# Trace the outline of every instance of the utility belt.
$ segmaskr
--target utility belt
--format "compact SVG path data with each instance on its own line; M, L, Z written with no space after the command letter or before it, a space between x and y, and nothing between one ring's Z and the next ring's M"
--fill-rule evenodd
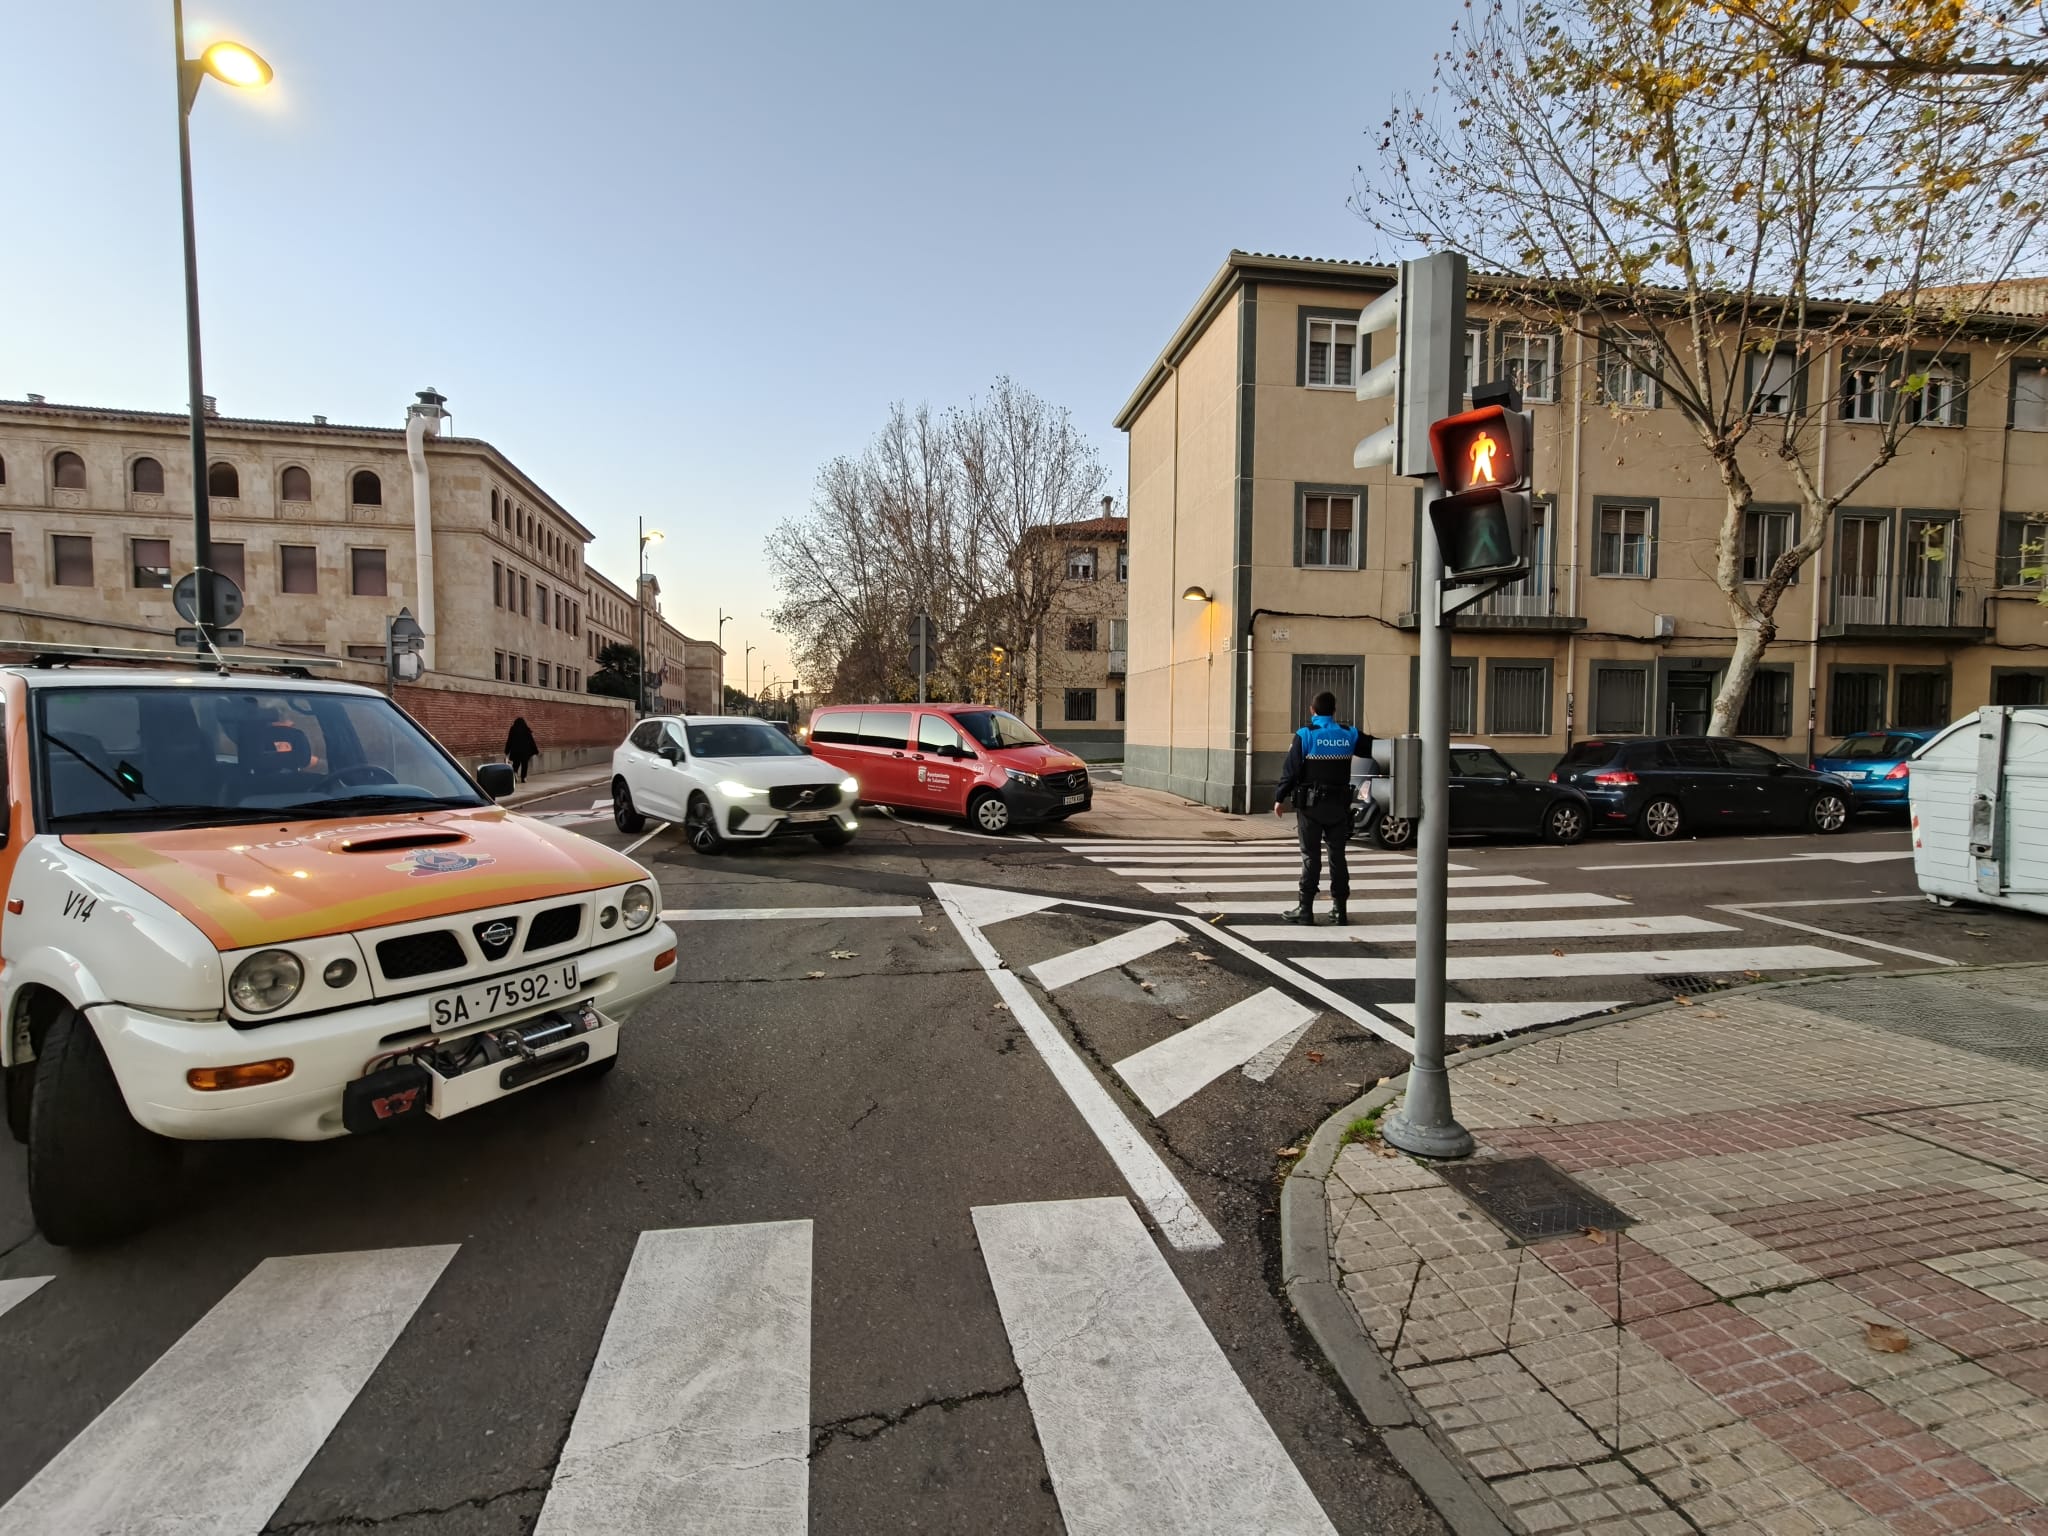
M1347 819L1352 795L1348 781L1342 784L1307 783L1297 787L1295 802L1297 812L1318 823L1335 824Z

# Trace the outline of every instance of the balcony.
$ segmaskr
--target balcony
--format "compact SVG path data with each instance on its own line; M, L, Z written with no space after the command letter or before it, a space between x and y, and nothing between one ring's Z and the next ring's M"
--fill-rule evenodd
M1567 613L1564 595L1556 591L1528 591L1523 581L1487 596L1455 616L1453 628L1463 631L1494 632L1564 632L1585 629L1587 620ZM1397 622L1402 629L1417 628L1417 616L1410 612L1399 615Z
M1113 648L1107 652L1107 673L1111 676L1124 676L1127 672L1127 651L1122 648Z
M1896 584L1847 581L1838 586L1833 598L1830 620L1821 627L1824 638L1856 640L1975 640L1990 635L1990 617L1987 604L1990 588L1981 584L1955 584L1908 580Z

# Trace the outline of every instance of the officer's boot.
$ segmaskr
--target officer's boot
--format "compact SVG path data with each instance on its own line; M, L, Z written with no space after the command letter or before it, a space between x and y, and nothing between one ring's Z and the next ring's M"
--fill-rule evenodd
M1334 899L1332 905L1331 925L1336 926L1346 926L1348 922L1346 903L1344 899Z
M1295 925L1314 925L1312 902L1304 900L1299 903L1297 907L1281 914L1282 922Z

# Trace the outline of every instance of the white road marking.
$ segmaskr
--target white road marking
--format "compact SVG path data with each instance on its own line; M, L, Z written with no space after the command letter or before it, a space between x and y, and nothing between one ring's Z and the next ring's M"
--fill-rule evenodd
M1879 962L1812 946L1762 946L1753 948L1699 949L1451 957L1447 963L1447 980L1470 980L1694 973L1819 969L1872 966ZM1413 980L1416 963L1413 956L1384 958L1304 957L1298 963L1311 972L1335 980Z
M1241 1071L1245 1077L1261 1082L1269 1080L1293 1049L1307 1034L1313 1023L1311 1019L1266 1047L1244 1063Z
M236 1536L257 1531L267 1523L456 1253L453 1245L265 1259L27 1483L0 1512L3 1536L47 1536L60 1532L178 1532L182 1536Z
M1163 1115L1208 1084L1314 1020L1314 1013L1276 989L1267 988L1116 1063L1114 1069L1153 1116Z
M1548 910L1553 908L1595 906L1631 906L1625 898L1589 893L1544 893L1452 896L1446 899L1450 911ZM1188 901L1179 903L1184 909L1201 914L1250 915L1275 915L1292 909L1295 902L1282 900ZM1348 903L1349 914L1413 913L1418 901L1412 896L1352 899Z
M0 1316L4 1314L34 1294L53 1277L42 1276L11 1279L0 1279Z
M1035 965L1032 969L1033 977L1048 990L1054 990L1105 970L1112 969L1181 940L1183 932L1172 922L1160 920L1089 946L1066 953Z
M621 1285L535 1530L535 1536L644 1536L680 1531L733 1533L737 1536L802 1536L807 1527L812 1313L812 1222L796 1220L642 1232Z
M1240 878L1279 875L1300 876L1300 860L1291 858L1283 861L1262 861L1237 864L1213 863L1178 865L1112 867L1108 872L1123 877L1179 878L1216 877ZM1347 873L1365 877L1407 878L1411 884L1413 864L1386 865L1358 864L1347 865ZM1470 865L1452 864L1446 867L1455 873L1472 870Z
M1278 863L1298 868L1299 850L1293 850L1223 855L1204 852L1178 851L1161 854L1122 852L1084 855L1090 862L1127 865L1199 865L1203 867L1227 868L1250 864ZM1352 866L1414 865L1412 859L1393 854L1347 854L1347 865Z
M1621 1001L1484 1003L1448 1001L1445 1006L1445 1034L1451 1036L1508 1033L1559 1022L1624 1006ZM1386 1009L1413 1026L1416 1010L1414 1002L1385 1004Z
M1859 864L1908 859L1913 856L1911 849L1903 851L1804 853L1788 856L1709 860L1682 860L1578 866L1582 871L1625 871L1782 864L1805 864L1822 861Z
M978 906L996 905L976 898L1009 894L934 882L932 888L967 947L1076 1109L1174 1247L1187 1251L1220 1247L1223 1241L1154 1149L1143 1138L1083 1060L1046 1015L1021 979L1005 968L1000 956L967 914Z
M1505 943L1532 940L1587 939L1736 931L1735 926L1693 916L1646 916L1455 922L1445 925L1449 942ZM1283 925L1237 927L1236 932L1253 943L1328 943L1415 944L1414 923L1303 927Z
M670 823L662 822L650 830L623 849L622 853L629 856L652 839L669 828Z
M916 905L890 906L819 906L677 909L663 910L661 918L668 921L738 921L825 918L914 918L923 915L923 909Z
M949 894L942 899L977 929L1061 904L1062 898L984 887L964 885L947 885L942 888Z
M1230 894L1297 891L1297 879L1251 881L1212 878L1175 881L1140 881L1142 889L1152 893L1179 895L1212 892ZM1541 880L1513 875L1452 875L1447 884L1454 888L1536 887L1542 884ZM1396 890L1416 887L1416 878L1410 877L1353 879L1348 884L1351 892ZM1328 872L1326 868L1319 890L1328 891Z
M1076 852L1138 851L1181 851L1214 852L1259 851L1294 848L1298 843L1292 838L1238 840L1146 839L1121 840L1103 839L1066 843L1062 845L1066 850Z
M1959 963L1954 959L1800 922L1764 911L1753 910L1746 904L1715 905L1714 909L1831 939L1948 967Z
M1926 903L1924 894L1908 895L1822 898L1814 899L1743 903L1744 910L1833 906L1911 903L1917 905Z
M1140 1222L1121 1198L974 1207L976 1232L1067 1530L1073 1536L1182 1536L1194 1532L1258 1532L1265 1536L1334 1536L1333 1527Z

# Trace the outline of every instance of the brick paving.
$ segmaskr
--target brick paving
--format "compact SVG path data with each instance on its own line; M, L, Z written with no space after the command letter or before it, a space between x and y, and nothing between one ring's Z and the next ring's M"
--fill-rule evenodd
M1454 1104L1486 1157L1541 1155L1634 1218L1624 1233L1578 1233L1522 1246L1423 1163L1370 1143L1345 1147L1326 1181L1333 1266L1370 1336L1444 1437L1489 1484L1523 1531L1655 1536L1692 1530L1760 1536L2048 1532L2048 1074L1802 1006L1821 989L1782 989L1660 1011L1453 1066Z

